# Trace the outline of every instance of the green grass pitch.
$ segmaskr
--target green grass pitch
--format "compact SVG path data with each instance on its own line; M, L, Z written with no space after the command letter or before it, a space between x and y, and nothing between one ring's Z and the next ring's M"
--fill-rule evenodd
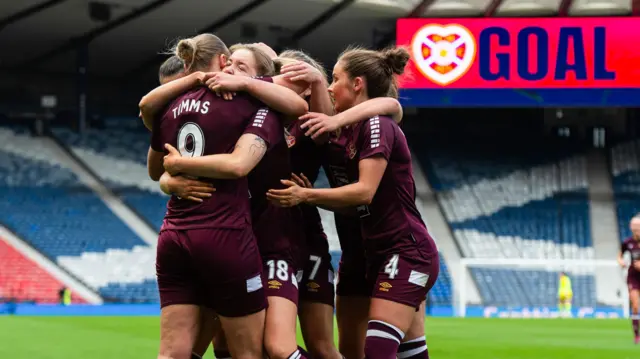
M570 358L591 359L612 359L639 358L640 346L634 346L629 320L559 319L491 319L427 318L427 338L431 359L512 359L516 358L531 359L565 359ZM0 358L25 359L59 359L80 358L103 359L127 359L154 358L157 354L159 317L44 317L0 316ZM204 358L213 358L212 352L208 352Z

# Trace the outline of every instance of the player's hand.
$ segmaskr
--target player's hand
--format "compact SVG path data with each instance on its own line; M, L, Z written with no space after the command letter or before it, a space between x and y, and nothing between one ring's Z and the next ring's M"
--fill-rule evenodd
M242 76L238 76L232 75L222 72L218 72L206 80L205 84L209 89L225 99L228 100L232 99L238 91L245 91L247 87L247 78Z
M296 183L298 186L306 188L313 188L313 184L310 181L303 173L300 173L300 177L294 173L292 173L292 181Z
M173 176L177 175L180 171L179 170L179 162L182 156L176 148L169 144L165 144L165 148L169 153L166 155L164 157L163 165L166 172Z
M281 180L281 183L289 188L277 190L272 189L267 192L267 198L274 204L281 207L292 207L304 202L305 198L304 193L305 189L294 182L289 180Z
M338 116L331 116L321 113L310 112L298 118L300 120L305 122L300 125L302 130L307 129L305 135L315 139L325 134L328 134L341 128L341 122Z
M203 72L199 71L199 72L194 73L197 79L198 83L198 85L206 85L207 80L208 80L216 74L216 72Z
M200 203L205 199L211 197L212 193L216 191L212 184L180 176L172 176L167 182L167 187L171 193L181 198Z
M255 46L267 54L272 60L278 57L277 53L269 46L264 43L260 42L261 43L256 43L250 44L254 46Z
M287 79L293 82L302 81L309 83L309 84L319 82L324 80L324 76L319 70L307 63L300 61L292 63L282 66L280 73Z
M621 268L626 268L626 264L623 259L618 259L618 264L619 264Z

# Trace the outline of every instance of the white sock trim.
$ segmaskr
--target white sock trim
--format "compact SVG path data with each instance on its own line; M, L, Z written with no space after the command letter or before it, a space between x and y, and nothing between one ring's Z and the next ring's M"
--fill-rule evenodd
M393 340L400 344L400 340L398 338L391 334L380 330L372 329L368 329L366 335L368 337L376 337Z
M297 350L291 354L288 358L289 359L299 359L301 356L301 352L300 354L299 350Z
M403 339L405 335L403 331L391 324L387 323L383 321L377 320L370 320L369 323L378 323L386 326L396 331L402 340Z
M422 336L414 339L403 342L402 344L408 343L412 343L424 341L426 342L426 336Z
M630 319L635 320L640 320L640 315L632 315L631 314Z
M406 351L397 353L397 358L399 359L403 359L414 356L427 350L427 345L424 345L424 346Z

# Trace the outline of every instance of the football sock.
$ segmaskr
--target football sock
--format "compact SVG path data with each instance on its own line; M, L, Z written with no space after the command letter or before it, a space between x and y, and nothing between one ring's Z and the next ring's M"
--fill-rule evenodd
M395 359L400 344L405 334L401 330L390 324L377 320L370 320L368 324L367 334L365 342L365 359Z
M427 345L425 336L423 336L418 338L407 341L400 344L398 349L397 356L398 359L427 359L429 358Z
M296 349L293 353L288 356L288 359L306 359L307 357L298 349Z

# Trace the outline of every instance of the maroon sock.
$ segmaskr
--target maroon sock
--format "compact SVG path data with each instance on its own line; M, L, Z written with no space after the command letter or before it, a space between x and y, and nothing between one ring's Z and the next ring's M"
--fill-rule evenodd
M308 357L306 351L305 352L303 348L298 347L298 349L288 356L288 359L307 359Z
M398 359L429 359L428 349L426 342L426 337L425 336L414 339L401 343L398 349L397 356Z
M637 338L639 335L639 321L638 316L634 315L633 317L632 315L632 323L634 334Z
M366 340L365 341L365 359L395 359L400 344L404 336L403 332L394 326L382 321L375 320L371 320L368 324Z
M224 349L215 349L214 347L214 352L215 358L220 359L231 359L231 354L228 350Z
M299 346L298 345L298 350L301 355L306 358L310 358L310 356L308 352L303 348Z

